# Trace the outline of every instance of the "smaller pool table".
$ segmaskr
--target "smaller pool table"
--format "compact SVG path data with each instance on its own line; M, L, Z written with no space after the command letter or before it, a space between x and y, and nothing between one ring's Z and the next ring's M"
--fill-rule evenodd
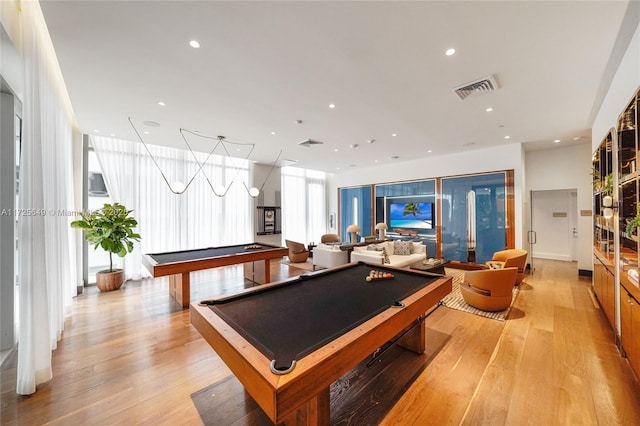
M245 264L244 269L245 278L261 284L270 282L270 260L285 257L288 253L288 248L253 242L253 243L160 253L148 254L143 255L143 264L154 277L169 276L169 294L183 307L188 307L190 302L190 272L219 267L241 264Z
M452 278L418 271L361 263L351 263L338 267L311 273L285 281L252 288L235 295L192 303L190 311L191 322L227 365L274 423L289 422L295 419L305 419L306 424L330 424L329 385L392 339L397 338L402 346L418 353L425 351L425 313L452 291ZM367 279L372 270L393 274L376 280Z

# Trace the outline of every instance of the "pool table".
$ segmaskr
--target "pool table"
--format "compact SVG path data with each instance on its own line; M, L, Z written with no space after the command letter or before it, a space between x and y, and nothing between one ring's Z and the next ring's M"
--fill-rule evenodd
M191 323L212 347L274 423L330 424L329 385L392 340L397 339L399 344L417 353L425 351L425 314L453 289L451 277L418 271L370 264L359 262L310 273L288 280L248 289L238 294L192 303L190 311ZM392 274L392 276L370 281L366 280L371 270Z
M245 264L244 269L245 278L261 284L270 282L270 260L285 257L288 253L288 248L260 243L248 243L235 245L149 254L143 256L143 264L154 277L169 276L169 294L183 307L188 307L190 302L190 272L219 267L241 264Z

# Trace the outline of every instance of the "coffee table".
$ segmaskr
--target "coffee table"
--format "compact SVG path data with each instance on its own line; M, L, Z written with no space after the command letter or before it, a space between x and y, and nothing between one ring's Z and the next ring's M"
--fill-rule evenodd
M422 261L411 265L410 269L418 270L426 272L434 273L444 275L445 273L445 266L451 261L443 259L432 259L435 261L431 262L428 260Z

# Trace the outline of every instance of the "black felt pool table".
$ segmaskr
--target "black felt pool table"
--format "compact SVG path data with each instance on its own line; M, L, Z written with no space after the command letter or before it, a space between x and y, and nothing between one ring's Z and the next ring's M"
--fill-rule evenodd
M154 277L169 276L169 292L181 306L186 307L190 304L190 272L195 271L231 265L244 264L244 277L259 284L270 282L270 260L285 257L288 253L288 248L259 243L247 243L234 245L149 254L143 255L143 264Z
M249 289L239 294L191 303L191 322L235 374L248 392L275 423L303 418L309 424L329 424L329 385L388 342L402 333L401 345L418 353L425 351L424 314L452 291L451 277L404 269L387 267L359 262L311 273L290 280ZM365 280L371 270L390 273L394 277L370 281Z

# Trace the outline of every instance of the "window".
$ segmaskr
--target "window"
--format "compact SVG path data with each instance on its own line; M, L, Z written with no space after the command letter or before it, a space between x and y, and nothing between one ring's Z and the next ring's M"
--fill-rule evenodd
M326 196L326 173L291 167L283 167L282 172L282 181L283 201L282 209L283 227L285 234L285 238L301 242L319 241L321 235L327 233L328 226Z
M95 152L92 148L89 148L88 157L88 200L87 209L90 211L100 208L106 203L111 203L111 201L102 176L102 171ZM96 272L109 268L109 254L100 248L95 249L90 245L87 252L88 258L88 283L95 283L95 276ZM121 259L114 255L114 268Z

